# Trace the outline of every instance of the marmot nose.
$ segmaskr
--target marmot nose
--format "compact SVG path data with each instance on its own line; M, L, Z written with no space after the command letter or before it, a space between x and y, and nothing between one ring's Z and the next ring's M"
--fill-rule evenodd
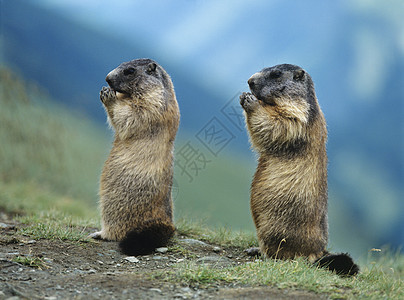
M111 74L108 74L105 80L106 80L106 81L111 88L114 88L114 86L116 83L115 77L110 75Z
M112 81L110 77L111 76L107 76L105 79L106 82L110 85L111 85Z
M115 82L118 76L118 74L115 68L114 70L113 70L107 74L106 78L105 79L108 84L112 87L114 80Z
M249 84L250 88L254 86L255 84L255 82L253 78L250 78L248 81L248 86Z

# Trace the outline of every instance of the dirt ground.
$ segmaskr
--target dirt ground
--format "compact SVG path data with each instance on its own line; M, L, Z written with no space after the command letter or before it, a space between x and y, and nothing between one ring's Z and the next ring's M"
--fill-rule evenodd
M327 297L304 291L278 289L270 286L251 287L220 282L208 287L177 282L172 283L151 275L160 270L168 270L175 264L183 262L192 261L211 264L215 267L224 267L243 263L256 259L247 255L242 251L222 248L183 236L179 236L176 243L181 247L182 251L175 251L175 244L168 252L166 247L150 255L134 257L128 257L119 253L117 243L109 242L74 243L69 241L47 240L33 240L18 233L18 228L24 226L9 220L0 220L0 299L135 299L317 299L322 299ZM26 262L16 262L16 258L37 258L32 267Z

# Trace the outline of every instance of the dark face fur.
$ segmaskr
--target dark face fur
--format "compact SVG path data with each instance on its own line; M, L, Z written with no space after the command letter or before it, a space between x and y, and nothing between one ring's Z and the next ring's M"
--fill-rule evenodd
M257 99L270 106L282 106L282 102L287 101L296 101L305 98L309 105L309 114L312 118L317 112L317 107L315 97L314 86L310 75L301 68L297 66L288 64L281 64L270 68L266 68L251 76L248 82L251 92Z
M148 95L151 91L158 91L171 90L170 88L171 82L167 74L155 61L148 59L138 59L127 62L121 64L107 75L106 80L112 90L119 93L123 94L123 98L132 98L143 99L146 94Z

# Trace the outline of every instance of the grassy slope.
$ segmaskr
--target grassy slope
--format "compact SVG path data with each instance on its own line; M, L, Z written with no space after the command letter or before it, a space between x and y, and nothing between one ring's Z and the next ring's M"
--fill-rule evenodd
M31 181L48 188L55 192L66 194L84 199L95 199L97 188L97 182L101 166L107 150L105 146L106 142L99 133L90 123L77 116L54 105L35 86L26 84L8 71L1 70L0 101L1 108L0 113L1 123L0 138L1 142L0 149L0 178L2 182L24 182Z
M57 107L49 108L52 104L40 99L44 96L34 88L29 87L8 71L1 70L0 99L0 138L2 142L0 146L0 211L24 215L17 220L28 225L23 232L33 238L61 239L75 241L86 239L83 231L86 226L98 226L98 216L94 206L99 171L106 154L108 142L102 139L91 124ZM250 286L273 285L282 288L294 288L326 293L336 298L401 298L403 294L404 257L391 255L380 252L373 252L362 266L362 273L356 278L344 279L325 271L312 268L304 260L288 261L258 261L250 264L221 269L192 264L181 264L169 270L152 273L153 277L170 281L181 281L191 284L209 285L218 282L239 282ZM241 250L257 243L253 234L235 233L225 229L209 229L200 224L178 221L177 226L181 234L212 242L227 247L237 247ZM184 179L179 178L179 194L188 195L193 192L196 197L218 197L219 185L210 191L201 190L201 186L214 173L218 178L226 176L225 168L229 162L225 161L209 168L193 182L186 184ZM246 180L241 176L224 180L226 186L238 180ZM179 206L188 205L182 199L178 196ZM241 190L235 189L230 194L237 194Z

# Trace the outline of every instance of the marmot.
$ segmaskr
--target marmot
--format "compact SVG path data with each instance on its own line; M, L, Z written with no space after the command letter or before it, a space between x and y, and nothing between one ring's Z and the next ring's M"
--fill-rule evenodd
M317 100L312 79L308 73L298 66L287 64L283 64L265 69L251 76L248 82L251 92L240 95L240 103L243 108L252 145L259 154L258 166L252 182L250 203L252 215L256 228L261 252L268 257L284 259L292 259L298 256L303 256L342 275L352 275L358 272L358 266L354 264L350 256L346 254L330 255L326 249L328 238L327 203L327 156L326 149L327 133L326 122Z
M179 123L180 114L171 78L162 67L154 61L149 59L138 59L122 63L105 77L109 87L103 87L100 93L100 98L107 113L108 121L115 131L115 135L112 149L104 165L100 182L100 205L102 221L102 228L100 232L93 233L90 237L114 241L120 241L120 247L122 252L129 255L137 255L148 254L158 247L165 246L175 231L173 220L173 206L171 192L173 177L173 146Z

